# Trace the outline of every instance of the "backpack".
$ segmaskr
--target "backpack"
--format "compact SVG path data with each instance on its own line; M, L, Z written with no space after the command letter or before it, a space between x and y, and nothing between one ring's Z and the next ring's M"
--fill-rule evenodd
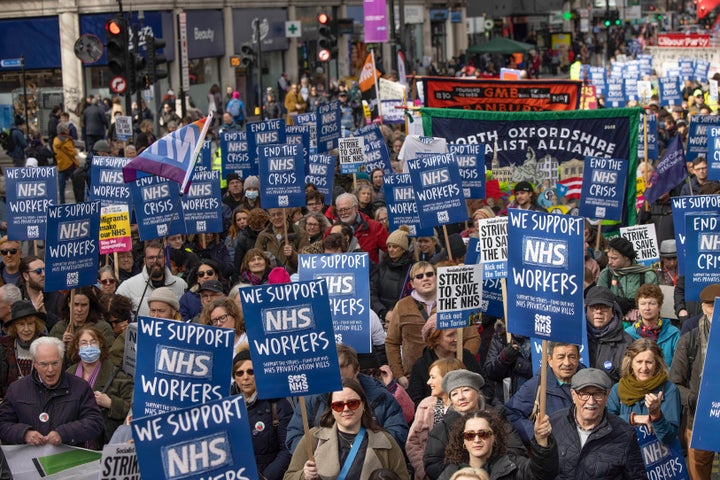
M4 129L0 133L0 146L10 155L15 149L15 143L12 137L12 132Z
M241 116L242 112L241 107L241 103L238 99L233 99L229 102L228 107L228 113L230 113L233 118L236 119Z

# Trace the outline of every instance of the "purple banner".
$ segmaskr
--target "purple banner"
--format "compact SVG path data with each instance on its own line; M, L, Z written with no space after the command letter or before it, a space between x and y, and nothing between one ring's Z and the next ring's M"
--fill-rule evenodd
M388 42L389 35L387 17L386 0L363 0L365 43L383 43Z

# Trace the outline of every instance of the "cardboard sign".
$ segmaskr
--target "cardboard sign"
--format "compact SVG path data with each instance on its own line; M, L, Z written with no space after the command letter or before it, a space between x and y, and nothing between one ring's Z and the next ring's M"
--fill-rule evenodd
M180 190L177 182L154 176L140 178L129 185L131 191L140 240L144 241L167 236L186 233L185 221L180 203Z
M470 324L468 320L471 314L477 313L481 309L482 297L482 265L462 265L447 267L437 267L437 329L464 328Z
M250 175L258 175L258 168L259 154L258 149L259 145L278 144L286 144L285 119L272 119L259 122L252 122L248 123L246 128L249 159L250 164L253 170L247 173Z
M133 136L132 121L132 116L115 116L115 131L117 139L125 142Z
M636 261L641 264L648 266L652 266L660 261L659 248L654 224L648 224L644 225L637 225L630 227L620 227L620 235L632 243L636 254Z
M88 198L92 201L99 200L102 207L113 205L123 204L132 205L132 199L129 186L124 181L122 168L129 163L132 159L116 157L107 157L97 156L92 158L91 179Z
M30 168L18 167L5 169L6 183L7 227L8 238L15 240L39 240L46 237L46 218L48 210L51 206L58 204L58 190L57 167L46 167Z
M407 161L410 175L418 206L421 226L425 229L457 222L464 222L468 217L467 209L461 187L461 178L457 162L453 154L428 154L424 157Z
M50 206L47 213L47 224L45 270L46 268L45 287L46 292L76 288L95 284L97 280L99 245L99 231L100 201Z
M579 211L581 216L599 219L621 221L623 214L623 203L629 162L621 159L594 157L585 157L582 183L585 187L581 192Z
M254 174L250 172L257 172L257 163L249 156L248 144L246 132L242 131L222 131L220 134L220 140L221 162L223 175L227 178L228 173L238 173L242 179Z
M689 195L691 196L670 197L677 250L678 266L678 275L685 275L686 252L685 248L686 236L686 225L685 216L688 214L701 214L720 215L720 195Z
M365 171L369 173L378 168L382 169L385 175L393 172L390 163L390 159L387 144L378 125L374 123L356 130L351 134L354 136L361 136L364 140L364 145Z
M100 475L98 480L140 480L140 472L134 444L126 443L120 444L108 444L103 447L100 463Z
M346 137L339 139L339 144L338 148L341 173L346 174L350 174L364 172L365 170L364 137Z
M328 104L320 105L316 113L317 123L317 153L323 153L328 152L334 149L338 148L338 142L341 136L341 110L339 101L335 101Z
M646 470L648 479L686 480L690 479L679 440L676 437L670 445L664 444L654 433L650 432L646 425L634 426L637 435L639 444Z
M485 198L485 187L486 175L484 145L480 144L449 144L448 147L449 152L454 154L457 161L462 181L463 193L466 198L480 199Z
M486 219L479 219L477 227L478 235L477 251L478 255L478 263L483 264L483 278L488 279L505 278L508 274L507 269L508 247L508 217L495 217Z
M186 233L200 233L223 232L223 225L220 180L220 171L197 171L193 173L192 180L187 193L181 199L183 215L185 223Z
M685 230L687 234L685 245L686 260L685 281L685 298L697 299L704 288L711 284L720 283L720 223L718 215L685 215Z
M274 144L272 145L263 145L259 146L261 189L261 203L265 209L274 208L301 207L305 206L305 168L302 145Z
M99 245L101 255L110 254L116 252L126 252L132 250L132 244L130 220L129 205L109 205L101 208L100 218Z

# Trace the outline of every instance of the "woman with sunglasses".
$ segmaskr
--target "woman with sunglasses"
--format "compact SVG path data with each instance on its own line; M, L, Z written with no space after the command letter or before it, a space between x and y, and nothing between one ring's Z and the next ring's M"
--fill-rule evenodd
M371 307L385 324L392 318L393 308L405 289L409 271L413 263L413 256L409 248L409 227L403 225L390 234L386 242L387 248L387 255L383 255L379 264L372 271L370 282L370 289Z
M470 413L456 422L451 431L449 443L445 451L445 468L438 479L448 480L459 470L466 467L483 468L493 480L554 480L559 471L559 460L557 443L551 434L551 426L547 415L535 422L534 437L531 443L531 454L530 459L507 452L507 434L508 426L493 410L481 410Z
M242 344L248 342L243 314L235 301L229 298L220 298L212 301L205 306L200 314L199 323L201 324L233 329L235 333L234 342L234 351L237 352L241 348Z
M197 267L191 270L187 278L189 287L182 296L179 301L181 314L183 321L190 321L200 313L202 309L202 304L199 289L206 282L210 280L217 280L224 283L224 280L217 263L213 260L205 259L200 262Z
M247 406L248 418L252 434L252 440L256 463L260 479L271 480L281 480L291 460L291 455L285 444L287 427L293 415L292 405L285 398L277 399L258 399L258 396L253 367L248 345L244 343L234 358L232 370L233 382L230 391L231 395L243 394Z
M113 268L110 266L102 266L98 271L97 280L103 294L114 294L119 282L115 276Z
M345 377L342 381L343 389L329 394L328 402L329 408L322 414L321 427L312 428L309 433L303 437L296 448L285 477L286 480L307 480L326 479L347 480L351 479L368 480L373 471L384 468L391 470L403 480L410 480L402 451L393 438L375 422L364 391L357 380ZM306 445L309 443L313 452L313 459L308 459Z

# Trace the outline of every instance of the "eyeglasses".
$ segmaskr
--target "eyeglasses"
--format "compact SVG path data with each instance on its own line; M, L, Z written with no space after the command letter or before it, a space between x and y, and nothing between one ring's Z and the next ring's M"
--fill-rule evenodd
M225 324L227 321L228 317L231 317L231 315L227 313L214 318L210 319L211 324L214 325Z
M346 213L350 213L353 211L354 207L350 207L348 208L336 208L336 212L341 215L348 214Z
M45 268L37 267L39 268L32 269L28 271L34 273L38 275L39 275L45 272Z
M320 224L318 223L306 223L306 228L311 228L309 227L318 228L320 227Z
M431 271L426 272L417 274L413 277L417 280L419 280L423 279L423 277L427 278L431 278L435 276L435 272L431 270Z
M197 276L201 278L207 276L209 277L215 275L215 271L211 269L210 270L206 270L204 271L198 270L197 272Z
M108 278L110 279L103 279L99 281L104 285L114 285L116 282L116 280L112 278Z
M350 400L345 402L339 401L330 403L332 410L339 413L344 411L345 405L350 409L348 410L354 411L359 408L361 404L361 400L357 399L353 399L355 400Z
M95 340L90 340L92 341L80 341L79 344L80 347L95 346L99 346L99 342Z
M485 440L493 436L494 433L490 430L480 430L476 431L464 431L463 436L464 440L469 441L474 441L478 436L481 440Z
M254 376L254 369L248 369L246 370L237 370L234 374L234 376L241 377L245 375L243 374L247 373L248 376Z
M35 362L35 367L38 368L46 369L50 367L56 368L60 366L61 362L62 361L55 361L51 362Z
M592 396L595 401L599 402L605 399L607 394L605 391L585 392L576 392L577 396L583 401L586 401Z
M3 256L10 254L10 255L14 255L18 253L19 250L16 248L13 248L9 249L2 249L0 250L0 254L5 255Z
M163 253L162 255L158 255L146 256L145 259L150 262L154 262L160 259L164 259L165 257L165 255Z

